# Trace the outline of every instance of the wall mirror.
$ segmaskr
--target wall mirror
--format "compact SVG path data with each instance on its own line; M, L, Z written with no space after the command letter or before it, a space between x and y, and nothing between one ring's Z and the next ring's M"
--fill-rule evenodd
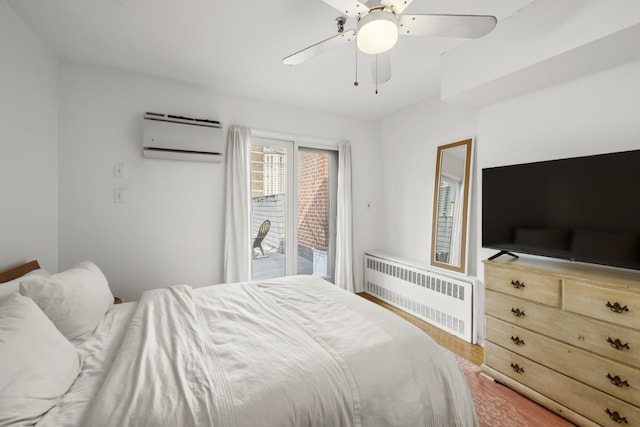
M431 265L463 273L466 273L467 243L468 213L473 142L472 138L440 146L437 151L432 230Z

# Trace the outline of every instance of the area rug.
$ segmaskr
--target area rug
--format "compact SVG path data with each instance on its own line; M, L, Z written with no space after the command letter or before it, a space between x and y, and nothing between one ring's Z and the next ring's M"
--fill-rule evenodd
M507 427L516 426L529 427L572 426L574 425L552 412L510 389L480 376L480 367L458 355L453 354L464 373L471 390L479 422L480 427Z

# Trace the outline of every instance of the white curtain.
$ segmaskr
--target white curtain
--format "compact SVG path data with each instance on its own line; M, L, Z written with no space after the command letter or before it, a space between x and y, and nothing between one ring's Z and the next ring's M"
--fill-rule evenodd
M226 200L224 268L224 281L228 283L250 280L251 272L250 206L250 149L251 129L239 126L233 125L228 129L226 159Z
M352 240L352 193L351 170L351 146L349 142L340 140L339 147L338 172L337 209L337 233L336 250L335 273L335 284L351 292L355 292L353 265Z

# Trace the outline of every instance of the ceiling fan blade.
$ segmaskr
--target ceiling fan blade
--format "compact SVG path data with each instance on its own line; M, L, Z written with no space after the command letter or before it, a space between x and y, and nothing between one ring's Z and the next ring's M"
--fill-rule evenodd
M390 51L380 54L371 56L371 66L373 82L379 85L388 81L391 77L391 68Z
M384 0L380 3L385 6L392 6L397 13L400 14L414 1L412 0Z
M282 61L284 65L297 65L310 59L322 53L327 50L347 43L355 39L356 34L354 30L348 30L308 47L284 58Z
M477 38L485 35L491 31L495 26L497 21L494 16L484 15L448 15L427 14L423 15L404 15L399 17L399 35L410 35L444 37Z
M333 7L342 13L349 17L357 17L366 13L369 11L369 8L363 3L357 0L323 0L324 2Z

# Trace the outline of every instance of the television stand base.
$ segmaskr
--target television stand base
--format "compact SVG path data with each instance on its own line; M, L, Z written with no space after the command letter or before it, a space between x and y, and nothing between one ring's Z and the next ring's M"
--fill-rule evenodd
M508 255L514 258L519 258L519 256L514 254L514 253L504 250L499 251L499 252L488 258L488 260L493 260L503 255Z

